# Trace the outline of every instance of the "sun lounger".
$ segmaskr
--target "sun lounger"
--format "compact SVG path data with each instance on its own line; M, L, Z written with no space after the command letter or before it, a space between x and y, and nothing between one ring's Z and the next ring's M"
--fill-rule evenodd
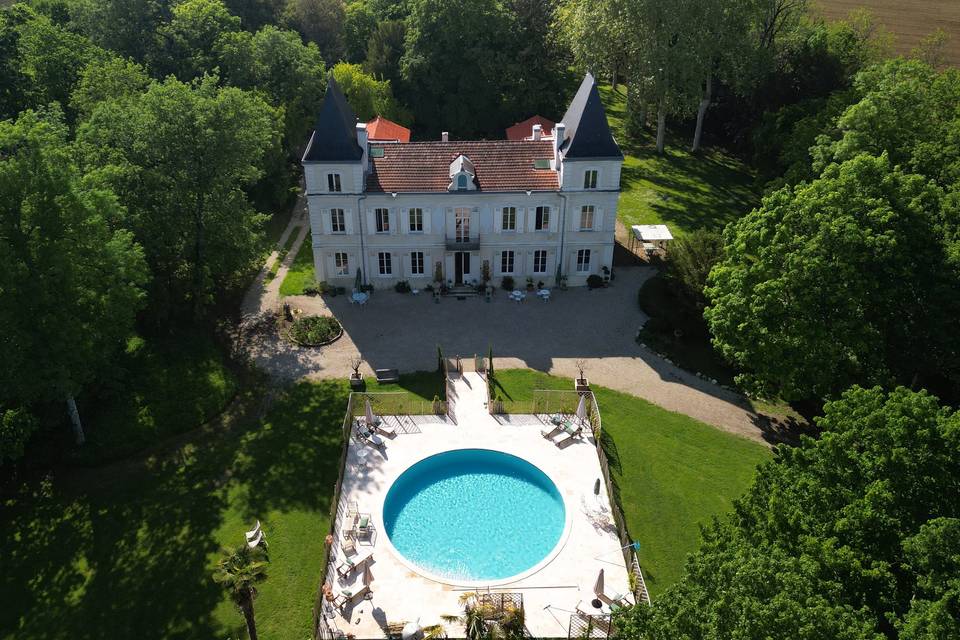
M557 435L558 435L564 431L563 423L559 425L555 426L552 430L548 431L541 430L543 437L547 439L551 439Z
M375 431L379 433L388 437L392 437L396 434L395 427L390 425L387 425L385 421L381 420L375 427Z
M582 427L575 427L572 431L565 429L563 430L567 433L566 437L556 442L557 446L562 448L570 444L581 437Z
M357 570L362 570L367 563L371 562L373 558L373 554L371 553L355 561L347 558L337 566L337 573L341 578L345 579L353 572Z
M596 595L601 601L610 607L611 611L614 611L630 605L630 603L624 595L618 593L611 597L607 596L604 592Z
M352 605L373 592L368 585L363 585L355 594L349 591L345 591L338 594L334 601L334 605L342 612L347 605Z
M399 370L394 368L389 369L376 369L375 373L378 383L382 383L382 384L399 382L400 379Z

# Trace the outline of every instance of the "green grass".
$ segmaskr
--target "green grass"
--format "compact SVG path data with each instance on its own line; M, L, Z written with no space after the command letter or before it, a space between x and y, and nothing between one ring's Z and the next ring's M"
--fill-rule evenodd
M5 493L0 518L0 593L0 637L4 640L124 638L210 639L246 637L243 619L210 577L222 546L242 544L244 531L260 518L270 545L269 579L260 586L255 608L262 640L308 639L314 600L324 564L324 545L342 443L341 426L349 390L345 380L297 384L279 394L261 420L250 414L228 428L212 428L196 433L168 453L94 469L64 469ZM419 390L432 399L439 380L420 373L384 390ZM239 402L254 414L262 404L261 390L244 390Z
M604 442L612 475L631 537L641 543L640 562L649 591L655 597L680 577L687 554L695 550L699 543L699 526L730 510L733 500L745 491L752 479L757 465L770 458L769 450L758 444L726 433L683 415L667 411L636 397L601 387L594 387L603 422ZM504 370L496 373L500 393L519 401L530 400L535 389L572 389L572 381L529 370Z
M201 332L180 331L166 339L133 339L113 370L106 389L91 407L80 403L88 443L72 457L83 464L96 464L128 455L173 435L194 429L220 412L236 393L237 381L218 345Z
M313 249L311 239L308 233L286 275L279 290L281 296L299 295L304 293L304 287L315 284Z
M758 204L759 198L753 190L754 175L746 165L716 148L706 146L696 155L689 151L692 135L680 137L667 134L666 153L662 156L656 153L653 129L640 140L629 139L625 132L626 102L625 88L621 85L615 93L608 84L600 88L611 127L625 155L621 179L622 191L618 208L618 218L627 226L634 224L667 224L675 237L697 228L722 229L726 224L741 217Z

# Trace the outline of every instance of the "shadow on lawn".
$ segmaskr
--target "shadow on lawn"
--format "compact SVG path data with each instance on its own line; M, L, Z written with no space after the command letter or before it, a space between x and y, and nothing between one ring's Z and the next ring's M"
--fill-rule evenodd
M241 617L234 629L224 629L212 614L223 599L223 592L211 579L211 559L221 546L216 534L228 509L229 488L239 482L242 486L239 509L252 519L273 510L296 508L329 510L341 449L340 429L346 398L345 385L295 385L281 393L263 420L255 419L261 397L251 393L248 408L232 428L193 434L170 453L99 469L59 471L7 498L0 526L0 599L0 637L69 639L130 638L216 638L243 628Z

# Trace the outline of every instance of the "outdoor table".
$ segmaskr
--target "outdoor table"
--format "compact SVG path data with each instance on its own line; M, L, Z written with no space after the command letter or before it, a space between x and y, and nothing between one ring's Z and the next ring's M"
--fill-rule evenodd
M522 292L518 290L515 290L510 293L510 298L515 301L519 303L523 301L527 295Z
M538 296L545 302L549 301L552 292L548 289L542 289L537 292Z
M369 294L362 292L356 292L351 295L351 302L356 304L363 305L367 302L369 298Z

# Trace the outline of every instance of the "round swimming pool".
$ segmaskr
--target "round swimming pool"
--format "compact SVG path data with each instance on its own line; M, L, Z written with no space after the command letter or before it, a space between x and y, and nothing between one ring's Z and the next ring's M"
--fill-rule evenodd
M434 455L414 464L399 476L386 495L383 510L384 529L395 549L408 561L432 576L457 581L491 581L516 576L534 567L546 558L557 545L565 528L566 516L563 499L554 483L540 469L516 456L484 449L461 449Z

